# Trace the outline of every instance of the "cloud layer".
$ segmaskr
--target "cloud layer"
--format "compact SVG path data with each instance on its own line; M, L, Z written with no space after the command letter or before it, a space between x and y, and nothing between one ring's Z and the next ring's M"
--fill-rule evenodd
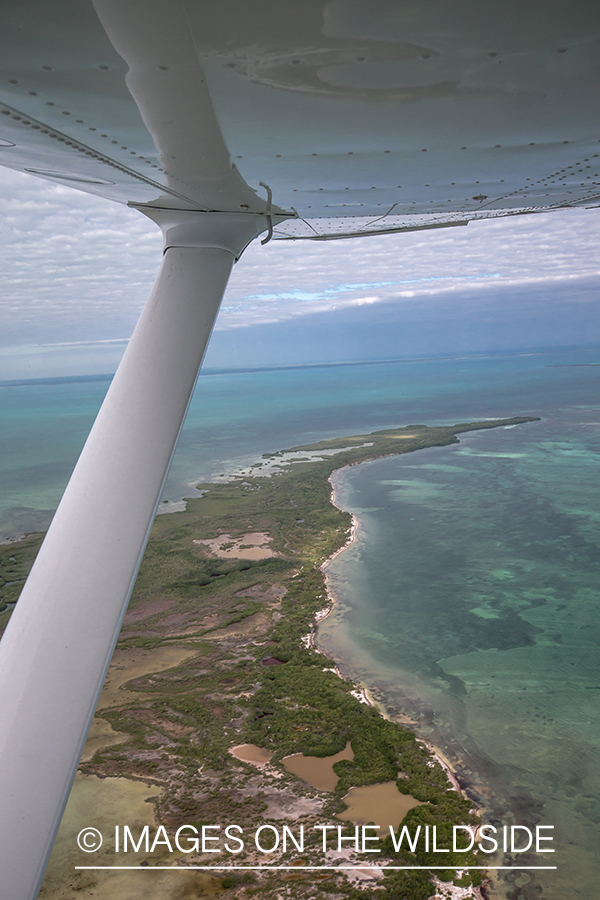
M534 336L536 316L544 342L550 337L546 321L552 307L555 335L564 329L577 342L597 312L600 283L600 263L597 252L600 236L600 211L569 210L476 223L464 228L319 243L274 241L263 247L255 241L234 268L218 321L211 360L218 365L218 348L235 345L234 331L251 329L262 346L261 359L269 358L268 334L286 335L287 355L299 356L299 319L305 336L338 326L350 348L366 329L373 348L378 344L376 329L381 327L380 347L387 346L386 329L411 323L416 336L421 327L421 345L439 346L439 336L431 323L444 320L446 332L472 332L472 344L483 339L483 323L493 320L507 340L522 341L523 321L529 321L528 332ZM161 235L155 225L134 210L40 179L0 168L0 204L3 250L0 314L1 377L6 377L6 360L17 360L17 347L46 345L46 359L69 355L65 345L83 345L78 360L95 346L107 366L113 366L123 347L98 343L128 338L152 286L161 258ZM546 295L555 298L548 307L539 298ZM343 357L343 347L334 352Z

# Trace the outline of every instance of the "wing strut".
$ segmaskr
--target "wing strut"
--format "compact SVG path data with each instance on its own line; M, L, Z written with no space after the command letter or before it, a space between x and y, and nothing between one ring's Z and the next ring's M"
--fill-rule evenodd
M263 216L231 213L201 213L148 209L143 210L161 225L165 238L165 257L155 285L78 462L0 646L0 896L14 900L33 900L38 892L143 553L162 488L232 265L248 243L266 227Z

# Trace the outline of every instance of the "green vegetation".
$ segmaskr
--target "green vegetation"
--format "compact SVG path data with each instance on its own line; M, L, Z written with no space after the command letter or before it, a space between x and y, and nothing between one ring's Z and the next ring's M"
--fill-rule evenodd
M16 603L17 599L43 539L43 534L28 535L22 540L0 545L0 634L7 623L10 612L10 605Z
M312 632L315 614L327 604L322 563L348 540L352 516L331 506L330 475L335 469L392 454L458 442L457 433L531 421L527 417L435 428L419 425L324 441L294 451L338 450L331 455L282 467L268 478L258 469L227 484L203 484L203 497L188 501L186 511L156 518L117 648L130 656L118 666L131 665L132 677L121 702L108 708L101 696L98 714L127 737L125 742L100 749L82 768L87 773L143 778L162 787L155 811L160 822L167 825L239 822L247 833L265 820L281 823L291 798L308 798L305 812L299 813L293 824L335 823L348 787L397 780L398 789L426 803L409 811L404 824L437 827L439 847L453 824L474 824L467 799L450 789L444 772L410 730L393 723L352 696L353 687L330 670L332 663L301 639ZM388 900L425 900L435 892L428 872L393 872L375 888L365 891L351 886L342 874L269 873L243 883L244 894L272 899L286 890L286 881L294 879L294 896L312 898L331 893L354 900L376 896ZM320 793L284 770L280 760L293 752L324 757L341 751L350 740L355 759L335 763L340 782L331 794ZM255 531L265 533L276 556L260 559L218 558L202 543L226 534L228 548ZM34 544L12 544L6 558L0 551L0 577L20 583L33 556ZM135 666L145 655L179 647L192 653L176 667L137 676ZM386 855L398 865L440 865L420 839L415 852L394 850L390 836L382 844ZM249 742L272 751L271 769L261 770L231 757L230 747ZM464 853L444 856L450 867L443 877L453 881L457 867L475 863L473 855ZM233 897L243 886L236 873L223 877L222 886ZM272 655L283 664L266 667L261 662ZM316 840L310 848L311 862L320 858Z

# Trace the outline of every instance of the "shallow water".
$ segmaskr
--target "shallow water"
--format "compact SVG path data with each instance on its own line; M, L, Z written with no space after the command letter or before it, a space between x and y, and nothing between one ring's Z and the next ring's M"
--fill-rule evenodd
M377 834L381 837L389 836L391 827L395 833L409 810L423 804L412 796L400 793L395 781L351 788L343 799L348 808L343 812L335 814L340 820L362 825L372 823L378 826Z
M414 423L443 424L493 416L502 417L517 414L540 415L572 402L595 404L598 396L599 369L578 365L559 369L550 366L598 361L594 351L558 351L527 354L324 366L258 371L201 374L163 493L163 500L174 501L194 494L196 484L249 466L265 453L344 434L353 434ZM110 382L71 379L61 382L0 384L0 538L47 527Z
M78 773L60 827L40 894L40 900L65 900L72 897L93 898L97 900L114 900L121 897L130 900L181 900L185 898L213 898L222 894L222 873L194 872L182 868L157 872L156 865L173 866L185 856L180 852L169 853L166 847L157 846L153 854L147 854L142 844L139 853L134 853L130 845L122 864L131 866L135 871L87 871L74 868L81 865L114 866L116 861L113 838L115 823L127 823L135 840L139 838L144 826L148 824L152 841L156 833L153 799L160 793L159 788L123 778L102 778ZM77 846L77 837L83 823L92 823L105 836L101 850L85 858ZM140 863L149 863L149 872L140 871ZM72 873L66 888L65 872Z
M242 761L259 766L263 766L267 764L273 756L273 752L252 744L243 744L230 748L229 752L236 758Z
M598 594L599 486L597 473L600 381L599 354L594 351L559 351L542 353L211 374L201 376L162 497L173 502L194 493L196 483L248 467L267 452L335 436L416 423L438 424L521 414L544 416L543 423L470 435L457 447L435 449L354 468L344 479L343 503L360 513L361 524L354 547L334 560L329 570L343 602L319 629L322 636L335 632L335 651L354 674L379 687L388 706L418 718L419 728L458 760L464 774L499 818L556 823L561 869L544 877L544 899L555 900L596 895L593 852L598 843L599 751ZM0 387L0 537L47 527L109 382L68 382Z
M556 871L535 876L548 900L595 895L595 859L600 836L598 806L600 791L600 657L597 650L600 633L600 480L597 473L600 454L600 410L586 407L558 410L543 422L465 436L458 447L428 449L412 456L390 458L345 470L336 481L337 503L359 515L360 523L356 542L327 568L331 587L343 604L319 627L319 641L324 650L345 661L344 671L382 689L387 709L415 717L418 731L451 754L465 780L474 785L492 820L555 825ZM509 896L506 880L496 889L495 896ZM546 856L528 864L549 864ZM524 888L519 896L534 896Z
M351 748L350 742L347 742L346 747L336 754L326 757L306 756L302 754L296 754L283 758L282 763L288 771L304 780L319 790L328 791L334 791L340 777L334 772L333 765L337 762L343 760L354 760L354 754Z

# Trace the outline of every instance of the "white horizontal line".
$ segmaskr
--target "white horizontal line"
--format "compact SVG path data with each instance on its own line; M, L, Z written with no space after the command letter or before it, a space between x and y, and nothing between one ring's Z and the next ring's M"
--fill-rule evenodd
M196 865L174 866L74 866L78 870L136 870L140 869L184 871L189 870L227 871L238 870L270 870L311 871L330 870L334 871L347 870L381 870L385 871L408 870L445 870L454 869L463 871L478 870L482 871L507 869L518 870L555 870L558 866L465 866L457 865L435 866L406 866L358 865L316 866L240 865L206 866Z

